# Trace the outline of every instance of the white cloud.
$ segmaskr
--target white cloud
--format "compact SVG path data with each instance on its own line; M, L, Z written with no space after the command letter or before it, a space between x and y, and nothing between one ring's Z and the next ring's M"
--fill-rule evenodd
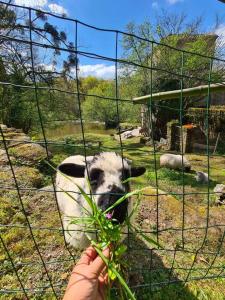
M52 72L56 70L54 65L50 64L46 64L42 63L44 64L39 64L38 66L46 71L51 71Z
M48 9L49 8L51 12L58 14L68 14L67 10L63 7L55 3L48 4L48 0L14 0L15 4L28 7L39 8L43 8L43 7L48 5Z
M109 79L113 79L115 76L115 67L114 65L96 64L94 65L80 65L79 68L79 75L83 77L86 77L91 75L100 78Z
M219 36L219 43L223 45L225 44L225 24L221 24L216 28L215 33L216 34Z
M167 2L171 5L173 5L179 2L183 2L183 0L167 0Z
M15 4L25 6L32 7L36 7L40 8L45 6L46 4L47 6L47 0L15 0Z
M155 9L157 9L159 6L157 1L154 1L152 4L152 8Z
M51 12L58 14L66 14L68 13L66 9L63 7L57 4L53 3L51 4L48 5L48 6Z

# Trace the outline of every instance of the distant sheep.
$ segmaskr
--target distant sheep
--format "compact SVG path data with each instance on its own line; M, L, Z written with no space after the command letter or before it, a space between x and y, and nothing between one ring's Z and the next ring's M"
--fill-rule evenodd
M82 226L75 224L70 224L73 217L81 217L85 215L83 208L84 207L90 211L90 208L86 201L80 193L78 187L75 185L79 185L87 194L91 193L96 204L103 212L125 194L131 190L128 182L124 182L125 179L142 175L145 171L144 167L135 168L131 166L131 161L124 159L122 160L121 156L113 152L103 152L86 158L87 167L85 161L85 157L80 155L71 156L66 159L59 165L56 178L57 199L60 209L63 214L63 223L65 231L65 237L67 242L76 248L82 249L86 247L88 243L88 240L84 232L82 232ZM123 223L126 217L127 212L131 211L131 205L128 199L113 209L113 218L117 220L119 223ZM88 177L90 182L91 192L90 190L88 182ZM70 177L69 179L62 175L64 174ZM70 195L77 200L76 201L69 196ZM67 191L69 195L64 192L62 191Z
M180 170L184 169L184 171L189 172L191 169L191 165L187 158L183 156L183 160L182 158L182 155L178 155L167 153L168 154L163 154L160 158L160 166L163 167L170 168L168 169Z
M207 183L209 182L209 178L208 174L201 171L196 171L196 175L195 177L197 182L202 183Z

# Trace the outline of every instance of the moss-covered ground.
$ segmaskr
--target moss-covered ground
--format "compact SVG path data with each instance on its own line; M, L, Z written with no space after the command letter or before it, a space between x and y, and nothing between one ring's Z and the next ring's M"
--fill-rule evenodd
M136 223L142 231L162 244L162 249L154 249L142 239L140 235L130 236L127 240L129 247L127 260L130 270L128 278L130 286L135 290L138 299L172 299L176 300L209 299L225 299L224 279L218 276L225 266L225 252L223 236L224 230L225 208L215 206L215 197L207 193L212 191L216 183L225 183L225 156L210 156L210 182L209 187L196 182L194 170L207 171L208 167L207 155L201 154L191 154L187 155L192 164L192 172L186 173L159 168L159 152L154 153L153 148L139 143L139 138L134 138L123 142L123 155L133 160L134 165L141 165L146 167L147 171L144 175L132 181L132 189L139 187L147 187L142 198L136 217ZM54 194L43 187L51 184L51 177L55 173L42 161L37 164L36 168L23 166L23 171L19 169L15 172L21 189L19 194L14 190L6 189L0 191L0 213L1 235L9 253L7 254L1 243L0 253L0 288L5 292L0 295L0 299L24 299L23 294L18 291L21 287L10 262L9 255L13 261L19 277L26 288L30 299L55 299L48 281L50 277L57 293L62 294L74 261L81 254L73 249L66 247L64 241L61 229L61 225ZM81 133L59 139L57 145L49 144L49 149L52 154L52 163L56 165L69 155L74 154L84 154L83 141ZM86 143L86 154L90 155L100 151L120 151L120 144L108 134L87 133L85 137ZM8 186L12 184L13 178L7 173L3 175L4 170L0 170L1 185ZM41 255L46 266L47 274L33 241L37 243ZM27 225L27 218L31 224L33 237ZM204 279L211 276L216 279ZM18 168L15 161L14 168ZM29 190L32 186L36 190ZM205 230L207 224L210 229ZM205 280L191 280L200 278ZM186 280L187 284L181 283Z

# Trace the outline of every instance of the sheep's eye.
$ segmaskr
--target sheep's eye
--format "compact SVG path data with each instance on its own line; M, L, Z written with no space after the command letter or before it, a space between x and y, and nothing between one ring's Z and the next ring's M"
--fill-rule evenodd
M100 180L101 176L102 178L103 171L100 169L92 169L90 173L90 184L93 185L97 185Z

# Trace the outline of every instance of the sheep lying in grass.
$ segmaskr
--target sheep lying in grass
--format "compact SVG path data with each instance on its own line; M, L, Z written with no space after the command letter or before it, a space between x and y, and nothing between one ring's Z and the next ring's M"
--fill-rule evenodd
M163 154L160 158L160 165L161 167L165 167L171 169L178 170L182 170L182 169L187 172L189 172L191 169L191 165L187 158L183 156L183 160L182 157L182 155L178 155L167 153L168 154Z
M208 174L201 171L196 171L196 175L195 177L197 182L202 183L207 183L209 182L209 178Z
M72 156L68 157L59 165L56 178L57 199L60 209L63 214L63 223L65 231L65 237L67 242L76 248L82 249L87 246L88 240L84 232L82 232L82 226L75 224L71 224L72 217L80 217L84 216L84 211L83 207L90 211L90 207L88 206L87 202L81 194L77 186L78 185L83 189L86 194L92 194L95 202L103 212L120 198L130 191L129 182L124 182L127 178L139 176L145 172L145 168L141 167L137 168L131 167L131 161L124 159L122 160L121 156L113 152L103 152L87 158L86 157L87 167L85 161L85 157L80 155ZM113 215L113 219L117 219L118 223L123 223L126 217L127 212L131 211L131 205L127 198L126 200L119 205L115 207L112 213ZM89 177L90 185L88 183L88 179ZM71 195L75 200L70 197Z

